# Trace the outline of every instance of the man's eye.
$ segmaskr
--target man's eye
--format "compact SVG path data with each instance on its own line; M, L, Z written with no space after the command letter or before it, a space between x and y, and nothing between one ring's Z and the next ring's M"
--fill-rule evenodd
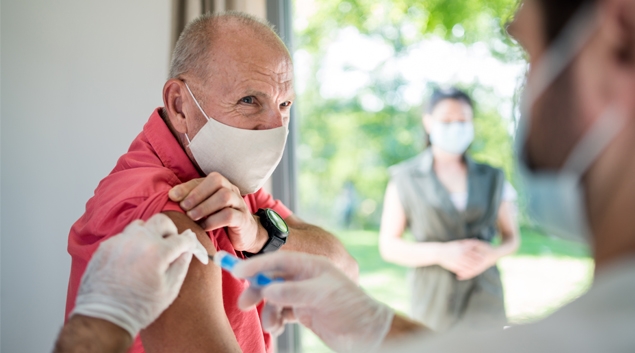
M288 101L287 101L283 103L282 102L281 107L287 107L291 106L292 102Z
M239 100L243 103L248 104L253 104L254 102L254 97L252 96L246 96L248 97L244 97Z

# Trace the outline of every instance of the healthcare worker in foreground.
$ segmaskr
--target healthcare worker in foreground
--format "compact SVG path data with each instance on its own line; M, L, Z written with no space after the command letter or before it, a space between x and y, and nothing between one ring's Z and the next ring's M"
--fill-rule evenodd
M326 259L299 253L279 252L250 259L235 268L234 275L247 277L261 271L276 273L288 280L283 283L275 283L260 290L246 289L238 305L246 309L265 299L264 328L274 332L282 330L284 321L296 319L313 331L334 350L368 352L381 347L390 352L635 352L635 0L525 0L508 30L527 51L531 65L522 105L521 126L516 136L519 171L528 194L529 212L552 233L589 242L592 248L596 266L595 280L588 293L541 322L473 335L455 331L445 335L430 335L426 328L394 313L391 309L369 297Z
M208 261L207 251L190 230L178 235L176 225L164 214L156 214L145 223L139 220L128 225L122 233L112 237L101 244L91 259L82 279L75 307L59 336L54 352L58 353L101 352L105 353L126 352L140 330L154 322L165 309L175 300L184 280L193 255L206 265Z

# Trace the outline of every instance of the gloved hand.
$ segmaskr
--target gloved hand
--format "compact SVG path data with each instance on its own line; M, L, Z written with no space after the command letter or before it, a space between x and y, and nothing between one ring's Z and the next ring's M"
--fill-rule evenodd
M245 311L264 299L266 303L262 313L262 322L265 329L274 334L282 333L285 322L295 319L314 332L331 348L339 352L348 352L352 351L369 352L379 348L390 328L394 313L389 307L374 300L336 268L329 260L323 257L293 252L278 251L274 253L257 256L238 264L232 274L243 279L262 272L285 278L285 282L272 284L263 288L250 287L244 291L239 299L239 307Z
M193 232L189 230L179 235L176 226L166 215L158 214L150 218L146 224L139 219L127 226L123 232L101 243L88 265L82 279L76 300L76 305L70 316L78 314L107 320L127 330L134 338L139 331L152 323L176 298L184 280L193 255L206 265L209 261L206 250L198 240Z

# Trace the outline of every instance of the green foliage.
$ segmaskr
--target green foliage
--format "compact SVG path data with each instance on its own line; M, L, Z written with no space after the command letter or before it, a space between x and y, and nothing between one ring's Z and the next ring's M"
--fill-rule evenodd
M300 212L303 217L320 224L335 225L341 213L337 205L342 196L345 183L351 181L356 191L354 227L375 228L379 225L383 195L388 179L388 167L414 156L423 150L424 140L420 107L405 104L399 93L405 85L405 78L398 75L391 77L382 74L383 64L368 73L369 83L352 98L324 98L320 93L319 71L327 49L343 28L354 27L361 34L388 44L396 57L407 54L409 47L431 36L440 37L448 41L468 44L483 42L493 55L501 60L518 61L523 53L508 39L503 29L516 8L516 0L352 0L348 1L326 0L315 2L316 10L304 27L296 33L296 49L308 52L313 60L306 88L299 97L299 120ZM472 85L462 87L476 99L477 107L475 113L476 138L470 152L475 159L503 168L511 181L513 171L509 129L513 114L510 103L498 97L487 87ZM381 101L383 107L378 111L365 111L361 102L363 95L372 95ZM510 106L509 112L501 112L501 106Z
M493 51L505 56L510 55L509 47L510 41L504 33L504 27L511 19L518 5L518 0L368 0L324 0L316 2L318 9L306 27L298 33L299 47L317 53L333 38L339 29L349 26L357 28L361 33L381 38L393 45L398 52L419 41L431 33L450 41L459 41L467 44L482 41L491 42ZM516 50L515 55L521 53Z

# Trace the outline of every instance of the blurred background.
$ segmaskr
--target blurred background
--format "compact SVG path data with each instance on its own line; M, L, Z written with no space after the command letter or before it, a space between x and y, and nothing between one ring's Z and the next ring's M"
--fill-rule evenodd
M476 137L468 152L474 159L502 168L519 194L519 218L523 243L517 254L504 258L499 262L506 298L506 309L512 324L527 323L542 318L583 293L591 282L593 263L586 246L553 238L536 227L525 214L522 201L523 190L514 171L512 146L518 117L518 102L528 65L522 49L506 35L505 26L512 19L519 0L383 0L376 1L294 0L294 51L299 129L297 155L299 167L298 190L300 216L325 227L337 234L360 264L360 284L372 295L407 314L409 303L406 268L384 262L377 251L383 197L388 180L387 168L419 153L426 144L421 121L422 107L435 87L458 86L474 98ZM303 330L302 342L306 352L328 351L310 331Z
M455 85L469 92L475 100L476 138L469 151L474 158L502 168L520 194L519 215L523 242L518 254L500 260L508 314L513 323L527 323L545 316L584 292L592 279L593 263L585 246L554 239L537 228L524 214L522 200L523 190L514 173L512 151L519 94L527 67L524 53L503 31L516 9L517 0L323 0L131 1L86 2L75 0L2 0L0 7L1 78L0 257L1 262L0 351L5 352L49 352L62 324L70 263L66 248L68 231L97 186L142 127L154 108L161 105L161 89L167 74L171 47L181 22L209 9L238 9L272 19L291 48L295 62L297 99L290 147L271 185L274 194L293 206L300 217L336 233L360 264L360 284L373 296L406 313L409 303L405 268L383 262L378 252L378 231L388 167L421 152L425 141L420 117L423 103L434 87ZM307 330L301 330L295 342L296 351L313 352L329 351Z

